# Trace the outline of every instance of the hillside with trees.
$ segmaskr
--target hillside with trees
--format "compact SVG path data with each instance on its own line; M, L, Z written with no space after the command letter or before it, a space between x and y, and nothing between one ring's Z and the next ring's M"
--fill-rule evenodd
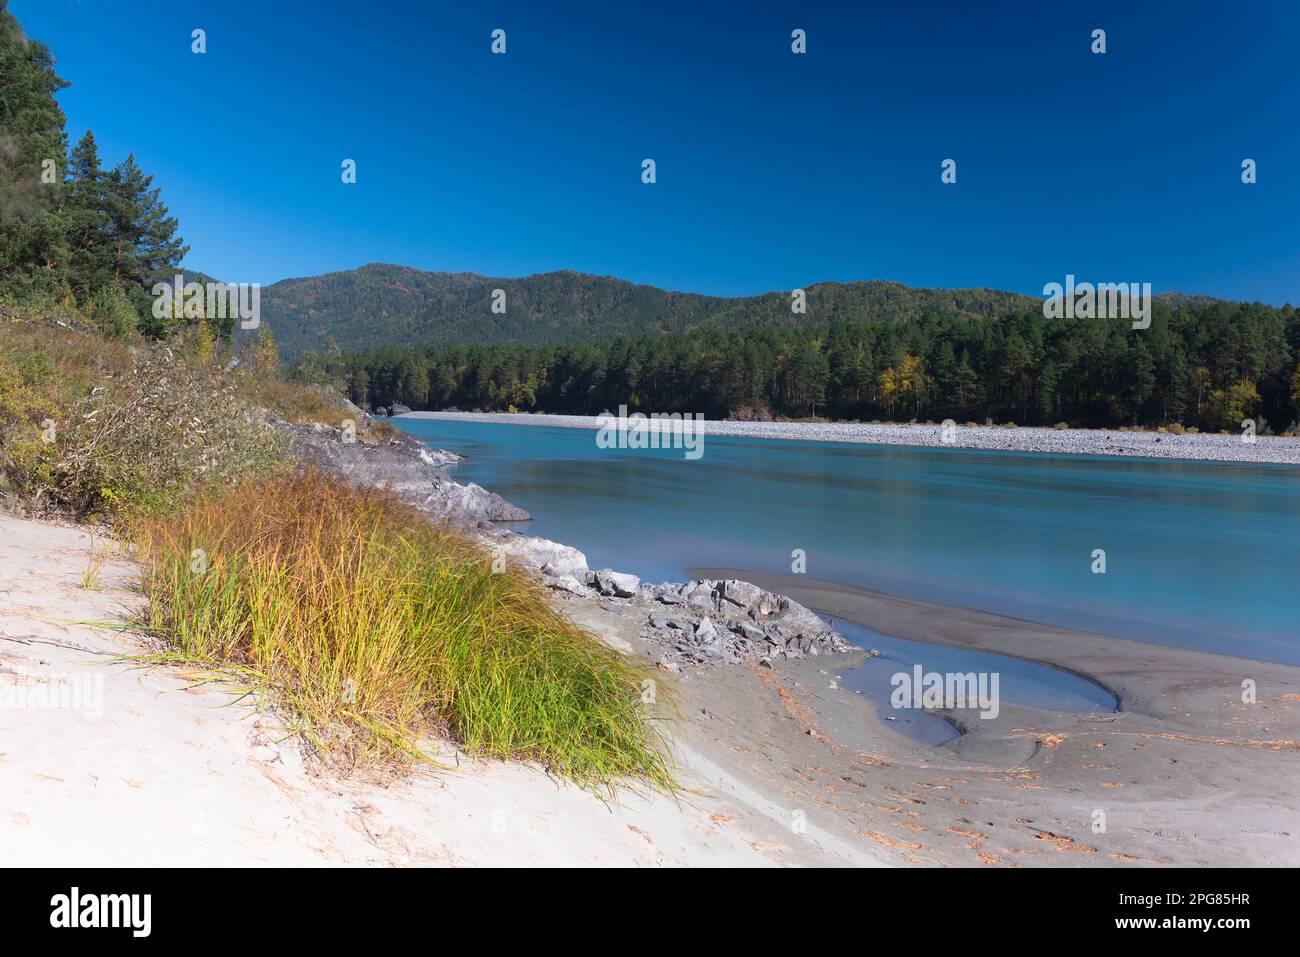
M785 322L568 344L383 347L351 354L307 355L295 370L300 379L337 384L361 404L390 406L396 401L415 408L596 414L623 404L644 412L702 412L712 417L823 417L854 420L967 420L1103 427L1183 425L1203 429L1239 431L1243 418L1258 417L1262 431L1286 431L1300 418L1300 318L1294 308L1179 298L1172 307L1157 299L1149 330L1133 330L1128 320L1046 319L1039 305L990 317L911 315L889 321L850 319L796 325Z
M731 298L668 291L609 277L562 271L511 279L491 278L469 273L424 272L406 267L372 264L353 270L276 283L263 289L262 314L286 357L297 357L308 351L352 350L380 342L389 345L541 344L680 333L706 328L737 329L773 322L795 325L836 320L904 320L928 315L957 319L992 318L1012 308L1027 308L1037 300L994 290L917 289L885 281L815 284L806 288L806 312L792 313L790 291ZM503 311L493 311L494 290L504 292Z

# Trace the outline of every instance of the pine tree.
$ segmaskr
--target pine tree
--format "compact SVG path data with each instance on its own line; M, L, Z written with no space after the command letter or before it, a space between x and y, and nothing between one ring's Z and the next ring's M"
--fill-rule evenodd
M20 294L41 293L56 296L64 287L66 263L66 225L61 207L66 161L65 117L53 95L69 85L55 74L51 53L42 43L26 40L15 17L7 9L7 0L0 0L0 117L0 283Z
M111 221L107 210L106 175L101 165L97 145L92 132L88 130L71 152L68 170L67 220L70 256L69 281L77 295L88 299L98 290L115 282L113 252L110 242Z
M161 201L159 188L152 186L153 177L144 173L131 153L127 159L112 171L107 180L107 201L114 260L114 278L118 281L132 281L144 287L152 285L155 281L168 279L180 267L180 263L189 248L177 234L178 223Z

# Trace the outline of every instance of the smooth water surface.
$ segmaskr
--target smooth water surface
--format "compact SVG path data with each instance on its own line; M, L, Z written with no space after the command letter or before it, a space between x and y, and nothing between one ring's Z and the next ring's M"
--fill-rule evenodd
M516 528L581 548L594 568L609 566L653 580L683 580L694 567L726 567L788 574L796 548L806 553L806 574L814 578L1118 636L1300 664L1300 469L1277 466L909 448L707 436L700 460L686 460L681 450L614 450L597 448L595 430L455 421L395 419L401 428L469 458L451 472L459 481L475 481L528 510L535 519ZM1093 574L1095 549L1105 550L1106 574Z

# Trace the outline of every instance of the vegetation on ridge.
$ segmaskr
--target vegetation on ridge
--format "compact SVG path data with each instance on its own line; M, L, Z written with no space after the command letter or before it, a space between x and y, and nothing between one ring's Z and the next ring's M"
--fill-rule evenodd
M1156 300L1149 329L1135 331L1125 319L1046 319L1040 307L979 319L925 315L889 322L840 320L797 326L776 322L741 331L703 330L677 335L551 345L382 347L348 355L308 356L294 370L299 379L334 383L360 405L405 404L414 408L595 414L624 405L641 412L701 412L712 417L822 416L849 420L968 420L1103 427L1181 425L1238 432L1245 417L1259 418L1261 435L1291 429L1300 417L1300 314L1292 307L1179 299L1172 308Z

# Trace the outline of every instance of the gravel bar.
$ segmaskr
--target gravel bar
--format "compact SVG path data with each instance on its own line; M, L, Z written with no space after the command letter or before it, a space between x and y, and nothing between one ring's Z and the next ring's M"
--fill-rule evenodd
M931 424L892 424L734 421L728 420L703 420L703 435L899 446L957 448L990 451L1153 458L1300 465L1300 438L1260 436L1251 444L1239 434L1182 434L1086 429L1060 429L1035 427L955 426L945 443L942 426ZM517 413L411 412L398 417L487 422L551 427L599 429L598 417Z

